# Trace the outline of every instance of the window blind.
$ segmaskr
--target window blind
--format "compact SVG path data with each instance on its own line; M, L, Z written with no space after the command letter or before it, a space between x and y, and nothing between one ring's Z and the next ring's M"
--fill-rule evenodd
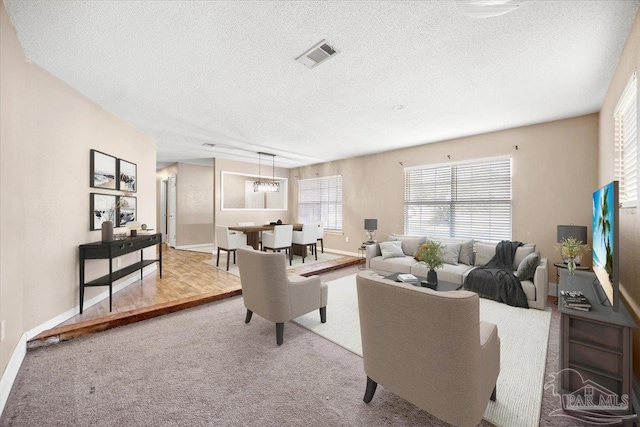
M335 176L298 180L298 221L301 223L316 222L322 222L326 230L335 231L342 231L342 176L338 175Z
M492 161L431 167L415 168L405 170L405 233L411 235L426 235L436 237L455 237L488 240L511 240L512 221L511 159L501 159Z
M615 126L615 144L618 151L616 170L616 177L619 181L619 185L620 193L619 198L621 207L637 207L639 195L638 174L638 158L639 154L638 143L637 87L637 83L636 72L634 72L622 95L614 112Z

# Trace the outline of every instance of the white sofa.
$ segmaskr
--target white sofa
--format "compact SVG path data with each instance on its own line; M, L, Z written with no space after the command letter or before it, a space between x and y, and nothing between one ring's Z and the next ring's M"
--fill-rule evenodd
M428 270L427 266L416 261L413 256L417 250L428 238L424 236L410 236L393 234L389 236L388 241L399 241L402 248L403 256L383 258L380 248L380 243L371 244L366 246L366 268L384 276L396 273L409 273L426 278ZM438 279L444 281L463 284L466 277L470 271L476 267L485 265L495 254L497 242L488 242L463 239L453 239L431 238L430 240L438 241L444 244L456 246L460 244L460 249L457 264L451 263L445 263L442 268L437 269ZM548 278L548 260L541 257L532 278L528 280L521 280L523 290L527 297L529 307L544 310L546 306L549 285ZM528 243L518 248L515 255L513 269L515 273L523 260L530 254L535 252L535 244Z

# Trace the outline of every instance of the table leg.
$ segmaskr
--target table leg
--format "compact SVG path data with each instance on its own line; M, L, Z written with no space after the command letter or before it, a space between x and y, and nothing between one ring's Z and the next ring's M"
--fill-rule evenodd
M158 246L159 255L158 259L159 265L159 277L162 278L162 244L161 242Z
M252 246L255 250L259 250L259 231L248 231L247 233L246 231L247 239L247 244Z
M113 271L113 267L112 263L113 259L111 257L109 260L109 295L110 313L112 310L112 287L113 281L112 277Z
M80 285L79 289L80 303L79 305L80 309L80 314L84 313L83 312L84 287L85 268L84 261L84 252L81 248L80 253L79 267L80 269L79 273L80 279Z

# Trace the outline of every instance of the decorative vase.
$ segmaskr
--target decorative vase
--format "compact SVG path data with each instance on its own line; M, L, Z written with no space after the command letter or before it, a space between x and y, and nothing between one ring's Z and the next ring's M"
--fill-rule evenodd
M427 274L427 283L432 285L436 285L438 284L437 273L435 270L431 269L430 269Z
M114 241L113 223L110 221L106 221L102 223L102 242L110 242Z
M567 266L569 274L572 275L575 273L576 267L575 259L573 258L569 258L567 262Z

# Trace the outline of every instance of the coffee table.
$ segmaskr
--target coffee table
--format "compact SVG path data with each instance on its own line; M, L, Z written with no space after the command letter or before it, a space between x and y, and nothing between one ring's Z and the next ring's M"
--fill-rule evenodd
M427 284L427 280L426 277L416 276L418 283L416 284L405 282L400 282L417 286L423 287L427 287L433 290L440 291L453 291L462 289L463 285L459 283L448 282L438 279L438 285ZM399 282L397 279L399 274L404 274L402 273L394 273L384 277L387 279Z

